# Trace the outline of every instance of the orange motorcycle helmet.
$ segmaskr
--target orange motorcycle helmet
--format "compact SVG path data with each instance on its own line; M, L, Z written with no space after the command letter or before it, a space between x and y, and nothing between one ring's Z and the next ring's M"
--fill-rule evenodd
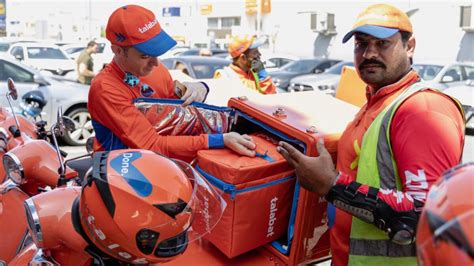
M225 207L225 202L199 174L188 164L184 162L170 159L147 150L118 150L109 152L98 152L94 154L92 175L86 178L88 183L84 184L79 204L79 214L81 226L90 242L102 252L120 261L135 264L141 264L165 262L173 259L184 252L188 244L211 230L220 219Z
M419 223L417 233L417 254L420 265L474 265L474 162L460 165L447 171L430 190Z

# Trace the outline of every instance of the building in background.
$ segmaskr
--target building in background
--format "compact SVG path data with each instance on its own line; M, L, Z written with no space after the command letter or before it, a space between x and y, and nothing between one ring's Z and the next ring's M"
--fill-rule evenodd
M161 24L182 46L201 47L216 47L225 48L232 35L245 33L263 35L268 37L266 48L272 51L292 54L304 57L325 57L352 60L352 42L342 45L342 37L351 27L357 14L367 6L381 1L342 1L318 0L314 1L272 0L172 0L155 1L133 0L119 0L57 1L53 3L44 1L8 0L6 4L9 11L6 23L8 35L68 42L85 42L91 39L103 36L108 16L119 6L127 4L140 4L155 12ZM472 0L441 1L402 0L404 1L388 1L409 14L413 24L417 40L417 49L414 60L474 61L474 5Z

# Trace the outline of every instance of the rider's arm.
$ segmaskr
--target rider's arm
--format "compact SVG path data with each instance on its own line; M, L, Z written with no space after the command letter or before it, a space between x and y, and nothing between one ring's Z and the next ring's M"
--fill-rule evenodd
M377 189L351 180L350 176L342 173L326 197L331 202L337 207L365 221L376 225L387 233L397 241L403 243L404 238L396 235L397 232L408 231L414 236L419 215L428 191L431 186L445 170L459 163L463 147L464 136L463 121L460 112L451 100L442 95L426 92L409 98L400 108L395 115L390 129L393 152L402 184L402 191L383 189ZM406 243L413 239L405 238Z
M92 118L94 120L110 130L127 146L131 148L140 148L152 150L170 157L188 159L194 157L199 149L203 149L223 146L223 139L222 135L178 136L161 136L156 133L150 123L134 105L132 102L133 97L132 92L123 87L118 87L113 83L104 79L97 88L91 88L89 98L89 102ZM98 86L98 83L94 83L93 86Z

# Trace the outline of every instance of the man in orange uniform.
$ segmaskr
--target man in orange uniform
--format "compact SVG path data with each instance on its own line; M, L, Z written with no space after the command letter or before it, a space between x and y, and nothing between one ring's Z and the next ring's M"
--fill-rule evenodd
M246 35L244 36L236 36L229 45L228 49L233 61L228 67L216 71L214 78L221 78L219 77L239 79L243 83L245 87L262 94L276 94L276 87L273 83L271 78L265 69L263 64L260 59L261 54L258 49L264 42L264 38L257 39L255 36L250 36Z
M405 13L390 5L379 4L370 6L359 15L352 30L343 37L343 43L354 37L354 61L358 74L367 85L366 92L367 102L346 129L338 142L337 171L322 141L318 142L318 157L307 157L287 143L281 143L279 150L296 169L300 184L307 189L324 196L331 204L328 209L328 216L335 212L335 218L330 219L331 229L331 248L333 265L416 265L415 235L417 223L429 189L443 171L460 163L464 142L464 124L462 108L455 100L422 84L418 75L411 67L415 44L411 22Z
M94 79L90 87L88 107L96 135L94 143L94 150L111 150L125 148L138 148L151 150L173 158L189 159L195 156L197 151L201 149L227 147L242 155L255 156L255 146L250 137L233 132L224 134L217 134L194 136L159 136L145 117L133 104L134 99L141 97L183 99L185 106L194 101L204 101L208 91L207 85L201 82L197 83L186 83L182 84L172 79L167 69L159 62L158 57L176 45L175 41L163 30L152 12L140 6L128 5L117 9L110 17L106 29L106 37L112 43L113 59Z

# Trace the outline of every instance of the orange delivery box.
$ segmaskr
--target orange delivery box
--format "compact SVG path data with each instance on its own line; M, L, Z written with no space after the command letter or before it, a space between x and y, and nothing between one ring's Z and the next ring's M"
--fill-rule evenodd
M251 135L258 141L257 146L265 144L265 149L257 152L272 157L275 163L275 168L268 168L269 162L262 161L262 156L256 156L255 163L248 161L241 165L255 167L255 176L244 171L244 175L233 174L243 169L230 163L223 164L221 158L231 158L237 162L237 158L211 154L216 150L204 151L202 158L197 158L197 167L207 167L216 176L223 167L216 164L225 165L229 174L218 177L220 181L216 183L209 181L219 189L219 184L224 183L234 189L222 189L223 195L232 211L229 217L225 215L214 229L227 236L218 238L213 230L203 239L190 243L185 253L180 257L168 263L172 265L199 264L206 265L295 265L321 261L330 258L329 243L327 205L325 199L300 187L294 173L286 167L277 154L272 152L278 141L285 141L293 145L306 154L313 156L317 155L316 142L323 137L327 149L335 161L338 141L341 134L358 110L358 107L317 91L268 95L255 95L231 98L228 104L231 122L230 131ZM240 189L248 191L252 184L264 180L262 184L274 183L287 184L275 193L284 193L282 198L287 204L282 215L277 218L286 220L273 229L278 238L262 244L252 227L258 223L269 224L269 216L258 203L254 203L249 199L237 202ZM283 181L279 182L272 179L279 174ZM269 229L264 228L262 234L268 235ZM219 228L220 223L226 223L225 229ZM253 243L256 247L249 248L253 241L258 243ZM271 202L263 205L273 206ZM275 173L280 168L281 174ZM239 241L232 241L235 237ZM262 194L268 193L262 190Z

